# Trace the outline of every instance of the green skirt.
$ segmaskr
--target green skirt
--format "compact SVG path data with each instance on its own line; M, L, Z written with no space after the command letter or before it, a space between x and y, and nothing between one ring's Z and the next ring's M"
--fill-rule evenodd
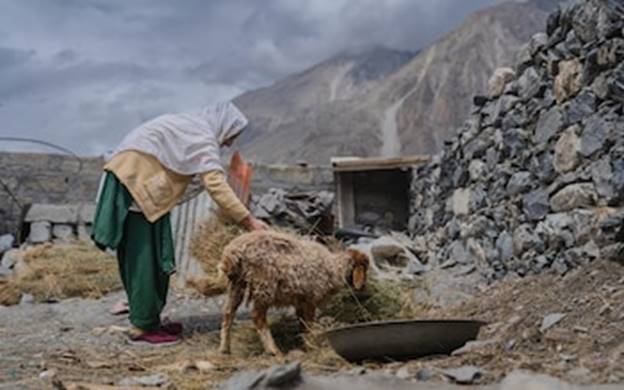
M91 237L97 246L102 249L107 248L117 250L124 237L124 228L129 215L133 215L131 228L126 232L135 242L140 240L140 244L152 248L158 264L162 272L168 275L175 271L174 245L169 214L165 215L153 223L149 222L142 213L137 213L129 211L134 199L127 189L112 172L107 172L99 197L91 232Z
M132 196L114 174L107 171L96 210L91 236L98 247L116 249L121 279L128 298L130 312L129 320L135 327L145 330L157 330L160 325L160 315L166 303L170 274L175 271L174 250L169 214L162 217L154 223L150 223L142 213L129 210L133 202Z

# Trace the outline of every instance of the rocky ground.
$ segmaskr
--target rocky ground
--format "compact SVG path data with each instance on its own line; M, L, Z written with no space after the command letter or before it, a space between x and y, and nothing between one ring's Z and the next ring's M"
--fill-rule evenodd
M182 345L163 349L154 349L132 346L127 343L124 332L128 325L127 316L112 316L109 311L116 301L124 297L123 293L114 293L98 300L74 298L52 304L26 303L9 307L0 307L0 389L52 387L52 381L66 384L73 381L104 383L116 383L124 378L142 374L152 365L172 363L182 355L208 354L213 347L207 347L205 339L197 343L197 339L212 338L212 332L219 329L220 319L217 301L195 298L179 294L172 294L165 315L185 323L187 337Z
M409 236L392 236L393 242L359 242L373 260L370 270L392 279L418 281L410 292L423 308L417 318L471 318L487 321L477 340L449 356L436 356L405 363L350 365L333 355L320 360L309 358L314 352L307 344L288 348L284 358L270 358L253 349L249 321L240 321L231 357L216 354L220 318L218 300L198 298L185 291L173 291L165 315L184 323L186 330L183 344L163 349L130 346L123 335L128 320L107 313L120 293L93 300L74 298L54 303L28 303L0 309L0 388L62 388L113 389L102 385L136 384L182 388L212 388L226 380L225 389L259 388L278 383L297 389L366 388L453 388L454 382L491 389L567 389L557 378L580 385L606 384L613 388L624 388L624 268L621 264L624 251L624 163L624 7L619 0L569 1L549 18L546 32L535 35L521 54L517 67L498 71L492 79L488 96L475 97L473 114L458 134L432 162L418 170L413 185L413 211ZM281 195L262 201L269 216ZM534 387L518 369L552 376L532 378ZM11 265L4 264L2 273L7 274ZM77 386L76 382L99 384Z
M55 303L25 303L0 309L0 388L70 388L76 382L117 385L138 377L148 384L181 388L211 388L234 376L229 388L241 388L258 374L252 371L299 360L303 363L304 380L299 388L366 388L437 388L450 387L457 380L482 386L503 381L517 369L546 374L577 384L624 383L624 303L624 267L612 262L599 261L565 276L545 275L506 280L483 289L472 298L450 308L442 309L438 306L422 316L426 318L474 318L489 322L481 331L478 341L449 357L432 357L404 363L369 364L359 367L344 363L323 365L306 361L306 353L298 350L289 351L285 358L272 358L256 353L241 355L243 339L235 340L233 357L217 355L220 299L199 298L182 291L173 291L165 316L183 322L186 330L184 342L177 346L162 348L137 347L127 343L123 332L128 324L126 318L112 315L108 311L123 295L116 292L98 300L74 298ZM251 327L243 310L239 326ZM453 378L452 370L460 368L465 378Z

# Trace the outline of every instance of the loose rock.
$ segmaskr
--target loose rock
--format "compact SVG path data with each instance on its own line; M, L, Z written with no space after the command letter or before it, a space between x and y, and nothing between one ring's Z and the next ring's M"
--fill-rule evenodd
M554 313L548 315L544 317L542 323L540 327L540 332L544 333L545 332L552 327L558 323L564 318L566 317L566 315L562 313Z
M443 370L442 373L458 384L472 384L478 381L483 375L483 371L479 367L473 366L462 366L462 367L450 369Z

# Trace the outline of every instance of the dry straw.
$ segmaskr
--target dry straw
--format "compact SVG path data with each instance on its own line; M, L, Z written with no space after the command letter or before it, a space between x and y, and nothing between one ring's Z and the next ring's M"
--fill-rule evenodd
M73 244L58 245L46 244L33 247L25 251L20 270L13 278L0 283L0 304L11 305L18 303L23 292L33 295L36 301L44 301L61 299L73 297L94 298L99 298L110 292L121 289L117 262L113 256L99 250L89 243L81 242Z

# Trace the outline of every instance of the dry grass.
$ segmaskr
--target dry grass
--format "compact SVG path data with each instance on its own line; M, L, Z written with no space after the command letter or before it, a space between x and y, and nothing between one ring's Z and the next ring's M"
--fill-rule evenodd
M110 292L118 290L122 288L118 272L117 262L113 256L99 250L89 243L81 242L75 244L59 245L47 244L36 246L27 250L24 254L23 267L17 276L0 285L0 304L8 305L17 304L22 293L32 294L36 301L46 301L73 297L98 298Z
M200 278L188 280L188 284L204 295L209 297L221 294L225 292L227 287L227 279L218 272L218 264L224 249L233 239L244 233L244 229L236 224L216 215L210 218L201 225L197 230L191 241L190 250L192 256L197 259L205 274Z
M487 340L491 343L465 355L420 361L413 364L434 364L439 367L455 367L468 364L481 367L487 372L483 380L487 382L498 381L515 368L525 369L551 375L575 383L620 383L624 378L624 302L624 267L616 263L601 260L584 267L579 267L563 277L547 274L535 275L520 279L508 279L493 285L472 299L450 309L432 311L429 317L471 318L485 321L489 324L480 331L480 340ZM551 313L562 313L566 316L557 324L545 332L539 331L543 318ZM583 375L571 375L572 371L579 368L588 369Z
M429 308L424 305L417 305L412 298L410 285L398 281L370 279L362 291L355 291L347 286L333 296L330 300L322 309L322 316L330 317L336 324L349 324L373 321L413 318Z
M216 213L200 225L191 240L190 251L191 255L198 261L205 274L200 277L187 280L188 286L196 290L206 297L213 297L224 293L227 289L227 278L219 272L218 267L224 248L234 239L246 232L243 228L217 213ZM280 232L292 234L298 234L291 229L271 227L272 229ZM336 243L332 242L333 247L336 247Z
M269 356L263 353L254 326L248 321L238 321L233 328L232 355L224 355L217 352L219 341L219 332L197 332L187 336L181 344L164 349L152 348L143 348L129 349L121 343L110 348L95 348L86 346L80 349L74 348L70 351L55 351L46 357L45 368L56 370L61 381L65 384L76 382L105 383L115 383L124 377L148 375L152 373L164 373L176 389L203 389L214 388L223 381L242 370L264 369L276 364L283 364L289 361L300 360L307 373L328 373L337 371L351 366L335 354L326 344L319 330L313 329L302 337L292 317L278 316L271 320L275 339L286 355L279 357ZM209 369L202 369L200 363L211 365Z

